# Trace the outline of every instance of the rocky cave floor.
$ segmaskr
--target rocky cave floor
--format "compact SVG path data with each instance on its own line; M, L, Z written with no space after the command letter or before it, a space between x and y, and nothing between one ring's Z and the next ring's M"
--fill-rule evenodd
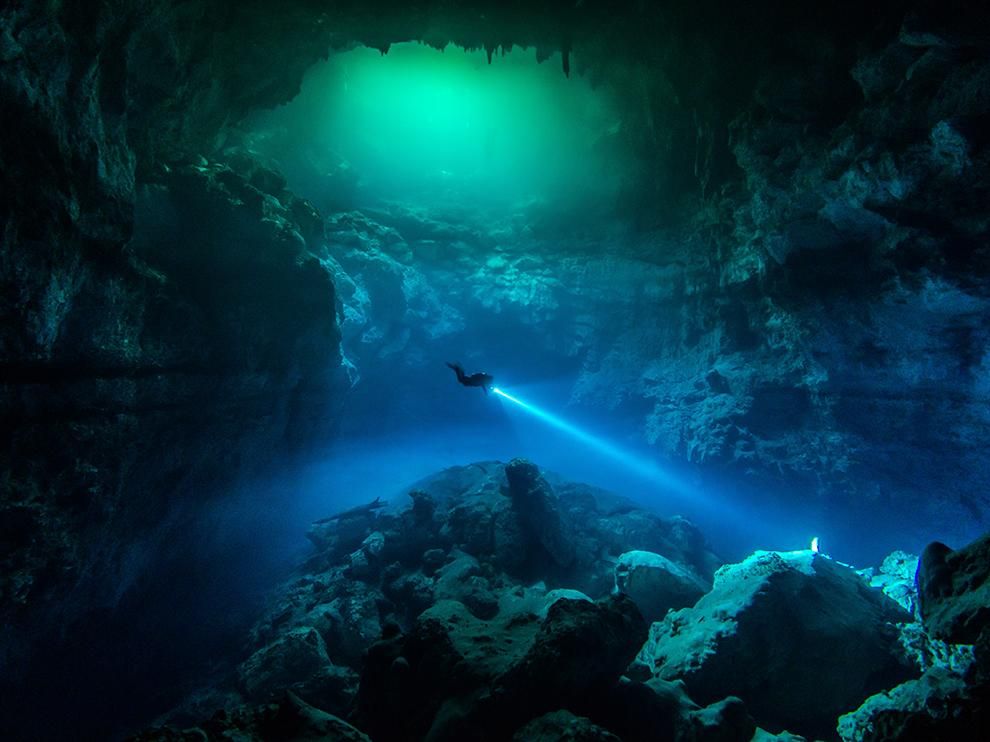
M617 495L554 477L524 459L449 468L419 483L409 492L410 504L377 501L316 521L309 530L313 553L272 598L235 669L202 688L134 740L323 739L358 740L621 740L971 739L986 721L990 671L987 593L990 588L990 536L954 552L934 543L920 557L893 552L878 569L857 570L814 551L756 552L739 563L722 565L697 528L682 518L662 518Z

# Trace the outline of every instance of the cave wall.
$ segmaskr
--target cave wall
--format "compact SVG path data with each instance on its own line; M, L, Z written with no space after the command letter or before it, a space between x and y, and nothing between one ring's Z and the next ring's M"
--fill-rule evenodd
M281 86L251 72L249 63L280 58L272 48L242 53L240 33L250 34L251 18L230 26L230 10L211 3L8 3L0 14L0 88L5 110L0 125L0 291L3 297L1 402L4 421L0 459L3 475L0 517L0 611L5 627L2 650L14 657L41 636L51 640L88 610L114 604L208 501L308 441L325 439L342 388L332 279L310 253L314 216L272 178L207 163L201 156L222 139L223 125L253 105L289 98L311 58L298 25L278 71ZM245 59L244 79L225 78L221 66ZM268 38L276 49L287 50L285 29L273 29Z

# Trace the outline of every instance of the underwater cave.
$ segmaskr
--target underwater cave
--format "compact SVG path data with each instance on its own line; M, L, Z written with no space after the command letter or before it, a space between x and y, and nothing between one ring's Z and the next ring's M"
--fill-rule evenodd
M990 11L977 2L920 0L814 3L708 0L407 0L93 0L13 0L0 7L0 410L0 738L14 740L408 740L698 742L981 740L990 723Z

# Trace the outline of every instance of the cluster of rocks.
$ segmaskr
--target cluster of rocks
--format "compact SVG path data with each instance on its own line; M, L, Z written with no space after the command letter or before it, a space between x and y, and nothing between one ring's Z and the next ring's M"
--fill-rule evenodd
M140 740L223 738L234 730L248 739L341 739L408 740L659 740L842 739L848 742L903 738L903 729L968 729L983 711L977 700L987 672L960 643L985 643L985 544L957 553L929 549L919 573L920 601L913 582L916 558L897 552L876 572L859 572L818 552L757 552L739 563L719 566L697 530L683 519L664 519L604 491L543 475L533 464L519 459L450 468L418 484L403 508L377 500L314 523L309 534L316 549L296 577L285 585L253 632L250 653L226 682L199 694L170 716L172 726L195 722L218 706L225 709L184 733L165 726L139 735Z
M689 605L707 590L718 562L695 527L681 518L661 518L618 496L583 485L551 480L526 460L491 462L449 469L420 483L410 494L412 504L400 510L377 501L314 523L308 535L316 548L298 576L286 584L252 634L254 649L227 684L191 699L175 718L189 720L214 705L229 709L215 724L250 726L238 704L263 704L265 718L305 704L347 718L376 739L509 737L527 724L546 730L595 725L573 714L620 721L641 687L619 680L648 637L648 624L642 616ZM653 711L680 728L708 728L724 715L720 707L705 711L691 702L680 687L663 685L667 698ZM663 590L663 600L650 590Z
M879 590L873 588L851 568L813 551L757 552L738 564L726 565L716 573L713 589L692 607L671 612L652 627L650 639L640 657L662 679L683 681L692 697L703 703L732 694L746 700L747 708L760 723L772 729L788 728L815 738L834 738L836 718L871 694L918 673L899 643L898 624L910 621L911 616Z

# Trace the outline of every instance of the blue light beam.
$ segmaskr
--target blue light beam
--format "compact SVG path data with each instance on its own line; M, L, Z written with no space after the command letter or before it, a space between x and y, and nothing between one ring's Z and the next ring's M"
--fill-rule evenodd
M491 390L501 397L515 404L547 424L567 434L599 452L615 460L638 474L667 488L681 492L685 491L684 485L652 462L637 457L596 436L582 430L562 419L531 404L525 402L495 387Z

